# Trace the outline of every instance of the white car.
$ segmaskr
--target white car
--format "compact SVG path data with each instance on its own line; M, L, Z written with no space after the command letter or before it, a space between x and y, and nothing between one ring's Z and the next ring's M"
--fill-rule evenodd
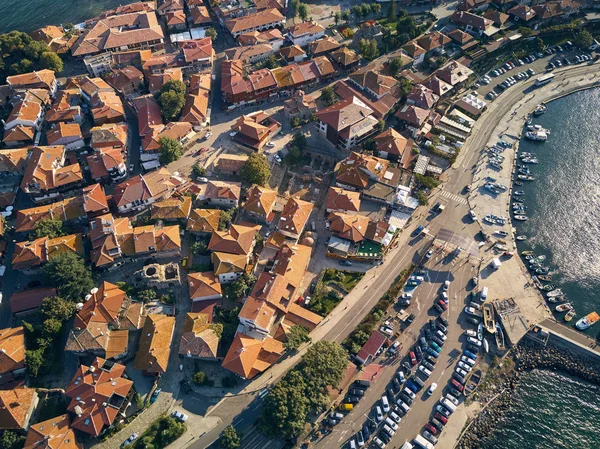
M445 398L447 399L455 405L459 406L459 402L458 399L451 395L450 394L446 394Z
M472 220L475 221L477 220L477 218L476 214L474 210L470 210L469 213Z
M133 433L130 437L127 438L123 444L123 446L127 446L129 445L138 438L138 434L137 433Z
M414 392L408 388L406 388L403 390L413 401L416 397L416 396Z
M442 331L438 330L437 330L435 334L437 337L443 341L446 341L447 337Z
M273 142L269 142L265 145L270 148L276 147L275 146L275 144Z
M281 158L277 155L274 155L273 158L277 163L281 163L282 162Z
M382 408L384 413L388 413L390 409L390 407L388 399L384 394L381 398Z
M375 416L377 421L380 422L383 420L383 414L381 409L378 405L375 409Z
M475 308L467 306L464 309L465 313L475 316L479 316L479 315L478 311Z
M464 370L464 371L469 372L472 370L472 367L463 362L459 361L458 363L458 367L459 367Z
M467 378L465 377L469 374L466 371L458 367L456 367L455 370L455 372L464 378Z
M450 285L450 281L448 280L446 280L443 285L443 290L446 291L448 290Z
M208 182L208 179L205 177L198 177L197 179L199 182L206 183Z
M475 365L476 361L466 356L461 356L461 357L460 361L466 364L467 364L472 367Z
M392 411L389 415L391 419L395 421L396 423L400 423L401 419L401 417L399 415Z
M468 329L463 333L469 337L473 337L473 338L477 337L477 332L474 330Z
M130 164L129 167L129 173L133 173L134 169L134 165L132 164Z
M231 137L234 137L237 133L236 131L233 131L229 133L230 138Z
M185 414L176 410L172 412L171 416L183 422L187 421L188 417L189 416Z
M398 424L395 422L389 417L387 418L386 418L385 422L389 427L395 431L399 430L398 429Z
M429 388L428 390L428 394L430 395L434 393L433 392L437 389L437 385L436 383L432 383Z
M476 338L472 337L467 337L467 342L471 344L478 347L481 347L482 343L481 341Z
M205 135L205 139L208 139L213 136L212 132L209 132Z
M374 437L373 440L378 447L382 449L384 449L386 446L386 444L381 440L377 437Z
M426 368L422 365L420 365L418 369L428 378L432 375L431 371Z

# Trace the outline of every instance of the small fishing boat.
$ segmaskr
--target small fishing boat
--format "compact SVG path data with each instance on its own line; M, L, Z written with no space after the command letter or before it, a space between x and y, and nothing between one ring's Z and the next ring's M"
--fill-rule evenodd
M541 275L537 277L542 281L549 282L552 280L552 276L550 275Z
M483 345L486 352L487 354L489 351L489 344L487 340L487 339L484 338L483 341Z
M505 237L509 236L508 235L508 232L500 230L501 231L496 231L495 233L500 236Z
M547 298L547 302L555 304L565 302L567 301L567 298L563 295L561 296L559 296Z
M483 324L481 323L479 323L477 331L477 337L481 342L483 338Z
M483 323L486 329L490 333L495 333L495 324L493 311L493 307L491 303L484 303L482 307L483 311Z
M519 191L515 191L514 194L514 195L518 196L522 196L525 195L525 192L521 190L517 190Z
M527 251L524 251L520 254L524 256L532 255L536 254L534 252L530 250L525 250Z
M557 288L547 293L547 297L553 297L560 296L564 294L560 288Z
M515 181L514 184L518 186L523 186L524 184L523 182L519 181Z
M535 270L536 274L547 274L549 271L550 270L549 267L540 267Z
M520 235L516 237L516 240L519 241L523 241L527 240L527 236L523 235Z
M569 322L575 317L576 313L574 309L572 309L564 316L564 320L567 322Z
M535 179L535 177L530 175L520 174L516 177L518 177L518 179L525 181L534 181Z
M547 110L547 106L543 104L538 104L540 105L537 105L533 112L534 117L535 116L538 116L544 114Z
M502 331L501 327L499 323L496 323L496 331L495 336L496 342L498 349L503 350L505 349L505 344L504 335Z
M542 290L549 292L554 290L558 287L557 286L553 284L549 284L542 287L541 286ZM540 278L538 277L543 276L545 275L541 275L537 277Z
M521 221L525 221L529 218L527 216L523 215L515 215L514 218L516 220Z
M555 309L555 311L560 313L569 311L573 309L573 307L571 303L567 302L556 306Z
M517 197L513 197L513 201L516 201L518 203L524 203L524 199Z
M585 330L592 326L594 324L599 320L600 320L600 316L597 312L592 312L587 315L579 320L576 324L576 328L579 330Z
M530 140L535 141L540 141L542 142L547 140L549 135L545 132L540 130L538 131L529 131L525 133L525 137Z
M484 216L484 221L486 221L488 223L492 224L496 224L496 220L495 219L488 216L486 216L485 218Z

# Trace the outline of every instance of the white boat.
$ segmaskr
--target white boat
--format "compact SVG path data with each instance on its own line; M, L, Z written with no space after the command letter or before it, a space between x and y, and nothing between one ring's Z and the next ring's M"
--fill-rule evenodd
M489 351L489 344L487 340L487 339L484 338L483 341L483 345L486 352L487 354Z
M557 288L547 293L547 297L551 298L552 297L562 296L564 294L560 288Z
M572 304L570 303L565 303L563 304L557 305L555 309L557 311L555 312L560 312L560 313L572 310L573 308Z
M525 221L529 218L527 216L523 215L515 215L514 218L516 220L521 221Z
M528 237L524 235L520 235L516 237L516 240L521 241L525 241L527 238Z
M535 116L538 116L546 112L547 108L547 106L543 104L539 104L541 105L537 105L533 112L534 117Z
M594 324L599 320L600 320L600 316L597 312L592 312L584 317L577 321L576 326L577 330L585 330L592 326Z
M525 137L529 139L529 140L538 141L545 141L548 139L548 135L546 132L542 131L529 131L525 133Z

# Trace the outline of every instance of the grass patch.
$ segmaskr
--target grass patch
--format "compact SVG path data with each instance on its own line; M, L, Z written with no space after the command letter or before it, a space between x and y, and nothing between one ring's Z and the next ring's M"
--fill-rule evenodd
M349 293L363 277L364 273L346 271L334 269L325 269L322 278L317 282L307 308L323 317L327 316L343 299L344 295Z

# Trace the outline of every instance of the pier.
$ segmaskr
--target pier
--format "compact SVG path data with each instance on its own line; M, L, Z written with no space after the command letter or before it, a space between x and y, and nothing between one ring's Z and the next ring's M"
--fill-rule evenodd
M583 333L568 327L560 323L553 318L549 318L538 324L540 329L548 334L547 344L557 347L561 347L569 350L573 350L596 361L600 361L600 348L595 339Z

